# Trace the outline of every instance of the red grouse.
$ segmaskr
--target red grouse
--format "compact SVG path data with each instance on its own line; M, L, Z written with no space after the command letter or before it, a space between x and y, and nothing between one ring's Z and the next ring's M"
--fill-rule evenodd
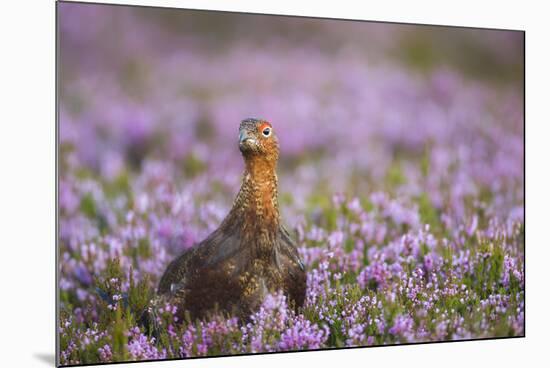
M187 310L193 318L201 318L216 310L247 319L261 304L265 295L271 292L282 290L296 310L303 305L306 291L306 274L295 244L281 222L278 205L278 182L276 171L279 153L279 144L272 125L265 120L247 119L241 122L239 129L239 147L245 162L245 168L240 189L232 208L219 227L199 244L186 251L169 264L160 281L158 288L159 294L178 307L178 314L182 317Z

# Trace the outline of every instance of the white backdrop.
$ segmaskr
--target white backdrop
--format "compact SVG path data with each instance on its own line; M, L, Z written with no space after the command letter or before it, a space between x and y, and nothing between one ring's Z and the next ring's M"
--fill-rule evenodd
M140 367L223 367L237 364L244 367L301 365L320 367L359 364L366 366L404 366L441 367L490 366L507 367L528 365L540 361L549 361L543 349L548 347L547 330L550 326L548 318L549 266L548 216L550 183L548 164L550 140L548 97L550 59L547 18L542 5L525 5L519 1L509 4L504 1L379 1L371 3L347 0L320 2L270 0L264 1L165 0L129 1L123 3L296 15L520 29L527 30L526 95L527 192L526 237L526 330L527 338L490 341L453 343L301 353L150 363L143 363ZM1 366L52 366L54 354L54 240L55 209L54 140L54 25L55 5L53 0L13 1L2 3L0 23L1 102L0 107L0 193L1 307L0 358ZM124 364L117 367L138 367ZM123 1L103 1L114 4Z

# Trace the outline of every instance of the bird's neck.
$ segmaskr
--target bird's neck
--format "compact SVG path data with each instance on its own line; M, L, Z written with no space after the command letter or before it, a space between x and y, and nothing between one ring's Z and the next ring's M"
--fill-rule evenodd
M266 230L274 230L278 227L279 223L278 192L278 182L275 167L268 162L253 162L247 161L241 188L242 201L240 204L245 205L240 208L243 212L248 222L247 226L253 226L257 229Z
M242 237L251 243L261 246L274 242L276 236L279 229L280 221L278 202L278 182L275 165L268 161L257 161L247 160L240 190L234 202L233 207L228 216L226 226L231 226L240 232Z

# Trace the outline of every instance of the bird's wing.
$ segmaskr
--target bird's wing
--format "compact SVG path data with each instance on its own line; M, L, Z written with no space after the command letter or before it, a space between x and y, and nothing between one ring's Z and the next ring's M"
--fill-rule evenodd
M302 272L305 268L301 260L297 249L297 245L291 237L289 233L284 226L281 225L279 233L280 233L280 237L281 241L279 243L279 248L283 254L287 256L291 260L298 265Z
M280 253L284 256L282 264L287 277L285 281L285 291L288 292L291 301L296 311L304 304L307 285L307 279L304 265L301 260L295 243L286 229L281 226L280 229L280 239L278 243Z
M227 259L235 254L240 250L241 240L240 234L235 231L220 230L215 232L204 241L204 252L202 256L204 267L210 267L214 266L221 261Z
M160 280L158 288L158 294L163 294L172 293L175 291L174 288L179 288L183 286L188 268L189 261L193 258L200 244L194 248L187 250L182 254L171 262L166 269Z
M230 257L239 251L240 241L240 236L236 233L231 233L218 229L211 234L204 240L192 248L186 251L169 264L162 277L159 283L158 292L160 294L168 293L173 294L179 290L186 287L192 277L189 273L192 269L194 276L202 271L216 266L220 262Z

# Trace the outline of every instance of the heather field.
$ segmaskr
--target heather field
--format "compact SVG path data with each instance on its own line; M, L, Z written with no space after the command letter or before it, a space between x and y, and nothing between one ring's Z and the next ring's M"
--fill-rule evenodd
M324 23L309 19L179 12L63 3L59 5L59 311L60 361L63 365L407 343L524 335L524 195L523 34L512 32L331 21ZM296 240L308 273L306 306L296 315L282 295L271 295L246 324L222 315L199 321L177 321L174 305L161 305L158 316L159 332L155 337L136 322L154 295L158 281L169 261L216 229L229 210L237 192L244 167L237 140L239 122L246 117L261 117L271 121L280 141L279 190L283 221Z

